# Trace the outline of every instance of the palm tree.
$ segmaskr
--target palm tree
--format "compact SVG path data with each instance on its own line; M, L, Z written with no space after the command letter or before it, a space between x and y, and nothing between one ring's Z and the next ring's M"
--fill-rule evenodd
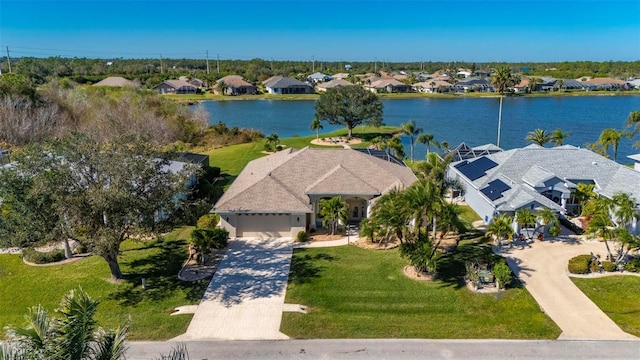
M526 135L525 139L540 146L544 146L547 143L551 142L551 136L546 130L542 129L534 129L536 130L530 132Z
M632 111L629 115L626 123L627 127L631 127L633 128L632 132L633 136L634 136L639 133L640 133L640 111ZM640 140L633 145L636 147L640 147Z
M400 159L404 159L406 155L404 152L404 146L402 143L400 138L396 136L395 136L385 141L385 148L391 151L394 155L395 156Z
M225 81L220 81L217 86L218 88L218 89L223 96L226 95L228 89L230 88L229 85L224 82Z
M544 234L544 229L546 226L550 226L549 233L553 236L558 236L553 234L554 230L553 232L552 228L559 227L558 223L558 219L555 212L550 209L546 207L536 213L536 219L540 224L534 232L538 232Z
M23 328L10 328L8 334L8 345L13 353L17 355L14 359L92 360L103 359L123 359L125 354L125 339L128 332L128 324L116 330L106 331L98 327L94 318L99 301L91 299L82 289L72 290L63 299L59 308L54 312L60 316L53 318L40 306L33 307L27 316L27 326Z
M339 223L347 224L348 206L346 202L342 200L339 195L329 199L321 199L319 205L319 214L322 218L323 226L329 226L331 229L331 235L334 235L338 228Z
M315 140L319 140L319 130L323 129L322 123L320 119L316 118L315 117L311 124L311 126L310 126L312 131L315 130L317 135L317 139Z
M410 154L411 162L415 161L414 160L414 137L419 135L424 129L417 127L414 120L409 120L409 122L400 125L401 129L401 133L409 136L410 142Z
M368 224L375 228L379 228L383 234L378 234L388 238L391 234L396 236L402 244L404 240L404 235L407 230L407 226L411 218L410 210L406 205L405 199L401 191L397 187L393 189L378 199L373 206L371 210L371 214L368 220ZM376 234L372 234L374 238Z
M564 80L560 79L556 81L556 84L558 91L562 90L562 89L564 85Z
M513 230L511 226L513 221L513 219L505 214L503 214L499 217L495 218L494 217L491 223L487 226L487 230L486 234L490 236L495 236L497 244L500 244L501 240L504 239L511 240L513 235Z
M436 222L436 218L443 202L443 197L441 196L439 187L432 181L422 179L409 186L404 192L405 200L408 207L413 213L412 217L414 224L415 235L419 238L421 225L425 222L432 222L433 230L433 238L435 242Z
M370 141L370 146L377 150L382 150L386 149L386 141L383 137L379 136L377 136Z
M536 85L542 82L541 78L529 77L528 82L529 80L528 88L528 92L530 93L534 91L535 91Z
M609 146L612 146L613 150L613 160L616 161L618 148L620 142L624 137L628 138L632 135L628 132L620 131L612 128L608 128L603 130L597 142L599 144L603 146L605 153L608 153Z
M425 145L427 152L427 156L430 152L431 148L432 145L438 148L440 147L440 145L434 138L434 134L425 133L418 136L417 141Z
M571 136L571 132L565 132L561 129L559 128L555 130L550 134L550 139L553 143L554 141L555 146L562 146L564 142L564 141L567 137Z
M516 212L516 223L520 226L522 230L531 228L535 226L537 220L535 216L527 209L521 209ZM534 232L528 231L527 238L532 239Z
M280 142L280 140L278 134L274 133L272 133L272 134L266 137L266 142L265 147L266 147L268 151L277 151L278 146Z
M503 66L498 68L492 76L491 82L495 89L500 95L499 117L498 122L498 132L496 144L499 148L500 144L501 123L502 119L502 107L504 94L507 89L514 84L514 80L511 73L511 69L507 66Z

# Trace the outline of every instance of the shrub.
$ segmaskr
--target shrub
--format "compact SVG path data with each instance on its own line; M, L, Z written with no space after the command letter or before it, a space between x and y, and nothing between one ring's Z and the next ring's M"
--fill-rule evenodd
M74 248L74 253L79 254L83 254L87 253L87 248L84 244L80 244Z
M505 288L511 283L512 279L512 272L511 270L504 260L503 260L493 265L493 272L494 276L498 283L498 288Z
M612 272L616 271L616 264L612 262L608 261L602 261L602 265L601 263L603 269L608 272Z
M309 236L306 231L299 231L296 236L296 241L299 242L306 242L309 240Z
M214 229L204 228L196 228L191 232L190 243L191 246L196 249L197 253L206 256L213 249L221 249L227 246L229 235L228 230L218 228Z
M215 229L218 224L220 220L220 216L217 214L213 214L209 213L202 216L198 219L196 224L197 228L206 229Z
M591 273L596 273L600 271L600 266L598 262L596 261L590 261L589 264L589 269Z
M640 272L640 257L634 257L626 263L624 267L624 270L632 272Z
M24 248L22 254L22 256L26 261L37 264L45 264L57 262L64 260L65 258L64 250L60 249L57 249L50 252L41 252L36 250L32 248Z
M400 245L400 252L401 256L407 258L412 266L419 272L423 272L431 274L435 274L437 267L437 262L440 253L436 251L433 251L433 244L428 241L418 241L414 242L405 242Z
M211 182L213 182L215 178L219 177L221 173L221 169L218 167L206 167L205 170L205 177Z
M592 257L591 255L579 255L569 260L568 267L569 272L575 274L585 274L589 273L589 267Z

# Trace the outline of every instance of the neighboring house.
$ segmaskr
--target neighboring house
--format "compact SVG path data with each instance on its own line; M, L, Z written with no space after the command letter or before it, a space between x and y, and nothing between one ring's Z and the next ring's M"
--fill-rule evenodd
M469 78L472 74L472 72L470 70L464 69L462 70L461 70L456 73L456 77L463 78Z
M199 89L195 86L185 81L181 80L166 80L160 84L153 87L153 89L163 94L194 94L199 92Z
M530 81L526 78L522 78L521 81L513 86L514 92L526 92L528 89Z
M306 148L299 150L289 149L249 162L211 211L220 214L221 226L229 231L231 237L295 237L299 231L305 231L322 226L322 222L318 215L321 199L339 196L348 204L348 222L356 223L369 216L372 203L381 195L395 188L405 188L417 180L413 172L400 161L383 151L343 149L338 150Z
M633 160L634 160L634 170L640 172L640 154L636 154L627 156L629 158Z
M563 214L572 214L577 211L577 201L574 196L574 191L580 183L596 185L594 189L600 195L610 198L616 194L622 192L629 194L638 201L640 197L640 172L601 156L589 150L568 145L550 148L546 148L533 144L526 147L509 150L453 162L449 165L448 176L459 180L465 188L465 200L487 224L496 216L503 214L513 216L519 209L529 209L533 211L548 208ZM636 234L638 229L634 223L631 230Z
M490 77L491 75L491 70L477 70L474 72L474 76L483 78L486 77Z
M445 157L451 156L451 162L457 162L457 161L470 159L503 151L503 149L493 144L487 144L479 146L473 147L469 147L464 141L455 147L449 150L445 153Z
M591 88L595 89L595 87L588 82L584 82L572 79L560 79L555 82L554 86L562 90L587 90Z
M268 79L263 83L266 89L269 94L310 94L314 93L313 87L307 83L305 83L293 78L279 76L275 76Z
M254 85L246 81L245 79L238 75L229 75L215 81L219 85L222 81L227 85L227 89L225 90L225 94L234 95L249 94L253 95L257 93L257 87ZM220 91L217 89L214 90L218 93Z
M635 79L628 82L631 87L635 89L640 89L640 79Z
M205 84L204 81L197 78L190 78L186 76L181 76L177 79L179 80L187 82L194 86L198 88L200 88L204 87Z
M329 81L333 78L332 77L328 75L324 74L320 72L316 72L308 76L307 79L308 82L319 83Z
M327 82L321 83L316 86L317 91L321 92L325 92L329 89L342 86L351 86L355 85L348 81L341 79L334 79L332 80Z
M456 91L461 92L470 92L468 91L485 92L492 91L492 87L488 79L481 78L470 78L463 81L457 82L454 86Z
M364 88L370 91L375 93L380 92L410 92L412 88L411 85L405 84L393 78L389 79L388 78L384 78L373 82L367 85L364 85Z
M427 81L416 83L412 85L412 90L418 92L431 93L435 93L448 92L452 90L454 86L450 83L442 80L427 80Z
M593 78L587 81L594 86L599 90L609 90L622 89L626 89L630 88L629 84L625 80L621 80L610 78Z
M347 79L350 75L347 73L339 73L332 75L332 77L333 80L338 80L343 79L341 80Z
M135 82L122 77L108 77L92 85L95 86L99 86L120 87L132 87L134 88L139 86L135 83Z

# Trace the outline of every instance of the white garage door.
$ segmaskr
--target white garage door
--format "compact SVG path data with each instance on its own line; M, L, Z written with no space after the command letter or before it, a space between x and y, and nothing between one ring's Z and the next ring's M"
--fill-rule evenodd
M258 237L262 238L277 237L290 237L291 235L290 214L243 214L238 216L238 220L237 224L236 233L238 237Z

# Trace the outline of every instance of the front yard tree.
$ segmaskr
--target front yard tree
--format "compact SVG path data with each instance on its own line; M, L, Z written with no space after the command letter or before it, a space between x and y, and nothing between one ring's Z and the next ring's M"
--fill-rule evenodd
M511 226L513 219L505 214L503 214L499 217L495 218L494 217L491 223L487 226L487 230L486 235L495 236L498 245L500 245L503 239L512 240L513 230Z
M347 221L348 210L348 206L346 202L342 200L340 196L336 196L328 199L320 199L320 205L319 214L322 218L323 226L330 226L331 230L331 235L334 235L337 230L339 223L341 222L346 225Z
M85 136L74 135L61 141L49 144L45 152L26 151L23 155L15 158L17 166L2 170L2 177L9 176L21 178L27 183L35 176L49 176L48 188L52 200L44 207L29 208L27 201L12 193L6 194L7 188L3 187L1 196L11 198L10 209L19 209L28 218L37 218L39 210L56 219L56 226L60 228L60 238L46 240L63 241L65 235L79 240L88 247L91 252L105 259L109 266L112 280L117 280L123 277L118 261L118 256L121 243L131 237L144 237L153 236L167 229L177 206L177 194L184 192L187 176L183 173L175 174L166 170L167 161L157 159L149 146L139 139L120 138L105 144L100 144ZM16 226L16 231L35 232L44 230L24 223L3 222L4 231L11 233L11 226ZM42 240L35 236L26 240L38 243ZM17 226L28 226L24 230Z
M343 86L329 89L321 95L315 105L315 117L323 121L327 121L330 125L343 125L347 127L348 131L348 137L352 138L352 132L354 127L361 124L366 124L379 127L382 123L383 109L383 105L377 95L359 86Z
M414 160L414 149L415 137L422 133L423 129L416 126L415 120L410 120L409 122L401 124L401 133L409 136L410 144L410 158L412 163Z

